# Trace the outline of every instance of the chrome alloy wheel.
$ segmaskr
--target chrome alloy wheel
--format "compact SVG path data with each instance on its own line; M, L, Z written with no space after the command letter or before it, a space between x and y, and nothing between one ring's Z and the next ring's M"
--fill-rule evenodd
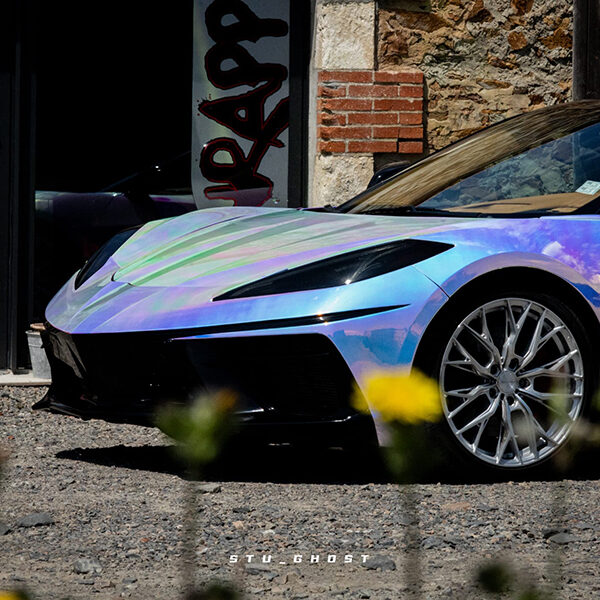
M544 460L564 443L575 421L582 412L584 385L583 361L575 337L561 318L540 303L522 298L503 298L485 303L470 314L460 323L450 338L442 358L439 381L444 413L451 431L458 441L476 458L499 467L519 467L532 466ZM564 411L558 410L552 401L565 400Z

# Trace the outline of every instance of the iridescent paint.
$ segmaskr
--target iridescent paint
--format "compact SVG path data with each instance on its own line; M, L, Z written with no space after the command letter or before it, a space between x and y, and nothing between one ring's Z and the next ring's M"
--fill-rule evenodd
M411 365L420 339L431 321L450 296L475 277L506 267L528 267L550 272L574 286L600 316L600 218L594 215L532 218L489 218L389 217L312 212L300 210L239 207L203 210L171 219L149 223L125 243L101 269L76 290L73 276L50 303L45 316L54 327L70 333L106 333L190 329L287 319L379 307L403 307L353 319L290 327L263 328L236 332L205 334L201 337L225 337L309 333L320 333L333 341L360 385L366 373L376 367ZM449 242L454 248L417 264L366 280L331 288L219 301L212 299L227 291L278 272L346 252L404 238Z

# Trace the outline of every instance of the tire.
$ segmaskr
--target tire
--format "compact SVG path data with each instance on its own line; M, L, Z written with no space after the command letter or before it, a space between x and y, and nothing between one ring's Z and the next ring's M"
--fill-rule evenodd
M442 428L450 443L472 466L506 472L537 469L565 448L575 422L585 416L596 388L596 372L591 344L583 324L575 312L558 299L546 294L504 286L461 302L455 301L429 331L424 349L418 355L416 366L438 380L444 413ZM560 400L564 401L564 414L552 404Z

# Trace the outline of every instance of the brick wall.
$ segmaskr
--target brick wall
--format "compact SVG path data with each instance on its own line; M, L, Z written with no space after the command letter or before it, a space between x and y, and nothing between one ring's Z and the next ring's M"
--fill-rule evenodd
M423 73L419 70L387 71L362 70L320 70L317 109L318 128L317 133L318 153L385 153L418 154L423 152Z

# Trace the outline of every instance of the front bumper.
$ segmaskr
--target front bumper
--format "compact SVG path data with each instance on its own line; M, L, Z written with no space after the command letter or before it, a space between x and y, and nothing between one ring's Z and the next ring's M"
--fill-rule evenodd
M244 425L243 432L271 442L292 442L320 435L329 443L344 443L358 435L366 441L373 441L375 436L372 419L355 411L348 402L355 383L350 370L331 341L323 335L313 334L232 337L219 339L176 339L195 333L189 330L181 331L108 334L67 334L48 325L43 337L52 372L52 385L45 397L35 408L81 417L148 425L152 424L156 410L166 403L188 403L199 394L224 387L236 390L240 396L239 418Z

